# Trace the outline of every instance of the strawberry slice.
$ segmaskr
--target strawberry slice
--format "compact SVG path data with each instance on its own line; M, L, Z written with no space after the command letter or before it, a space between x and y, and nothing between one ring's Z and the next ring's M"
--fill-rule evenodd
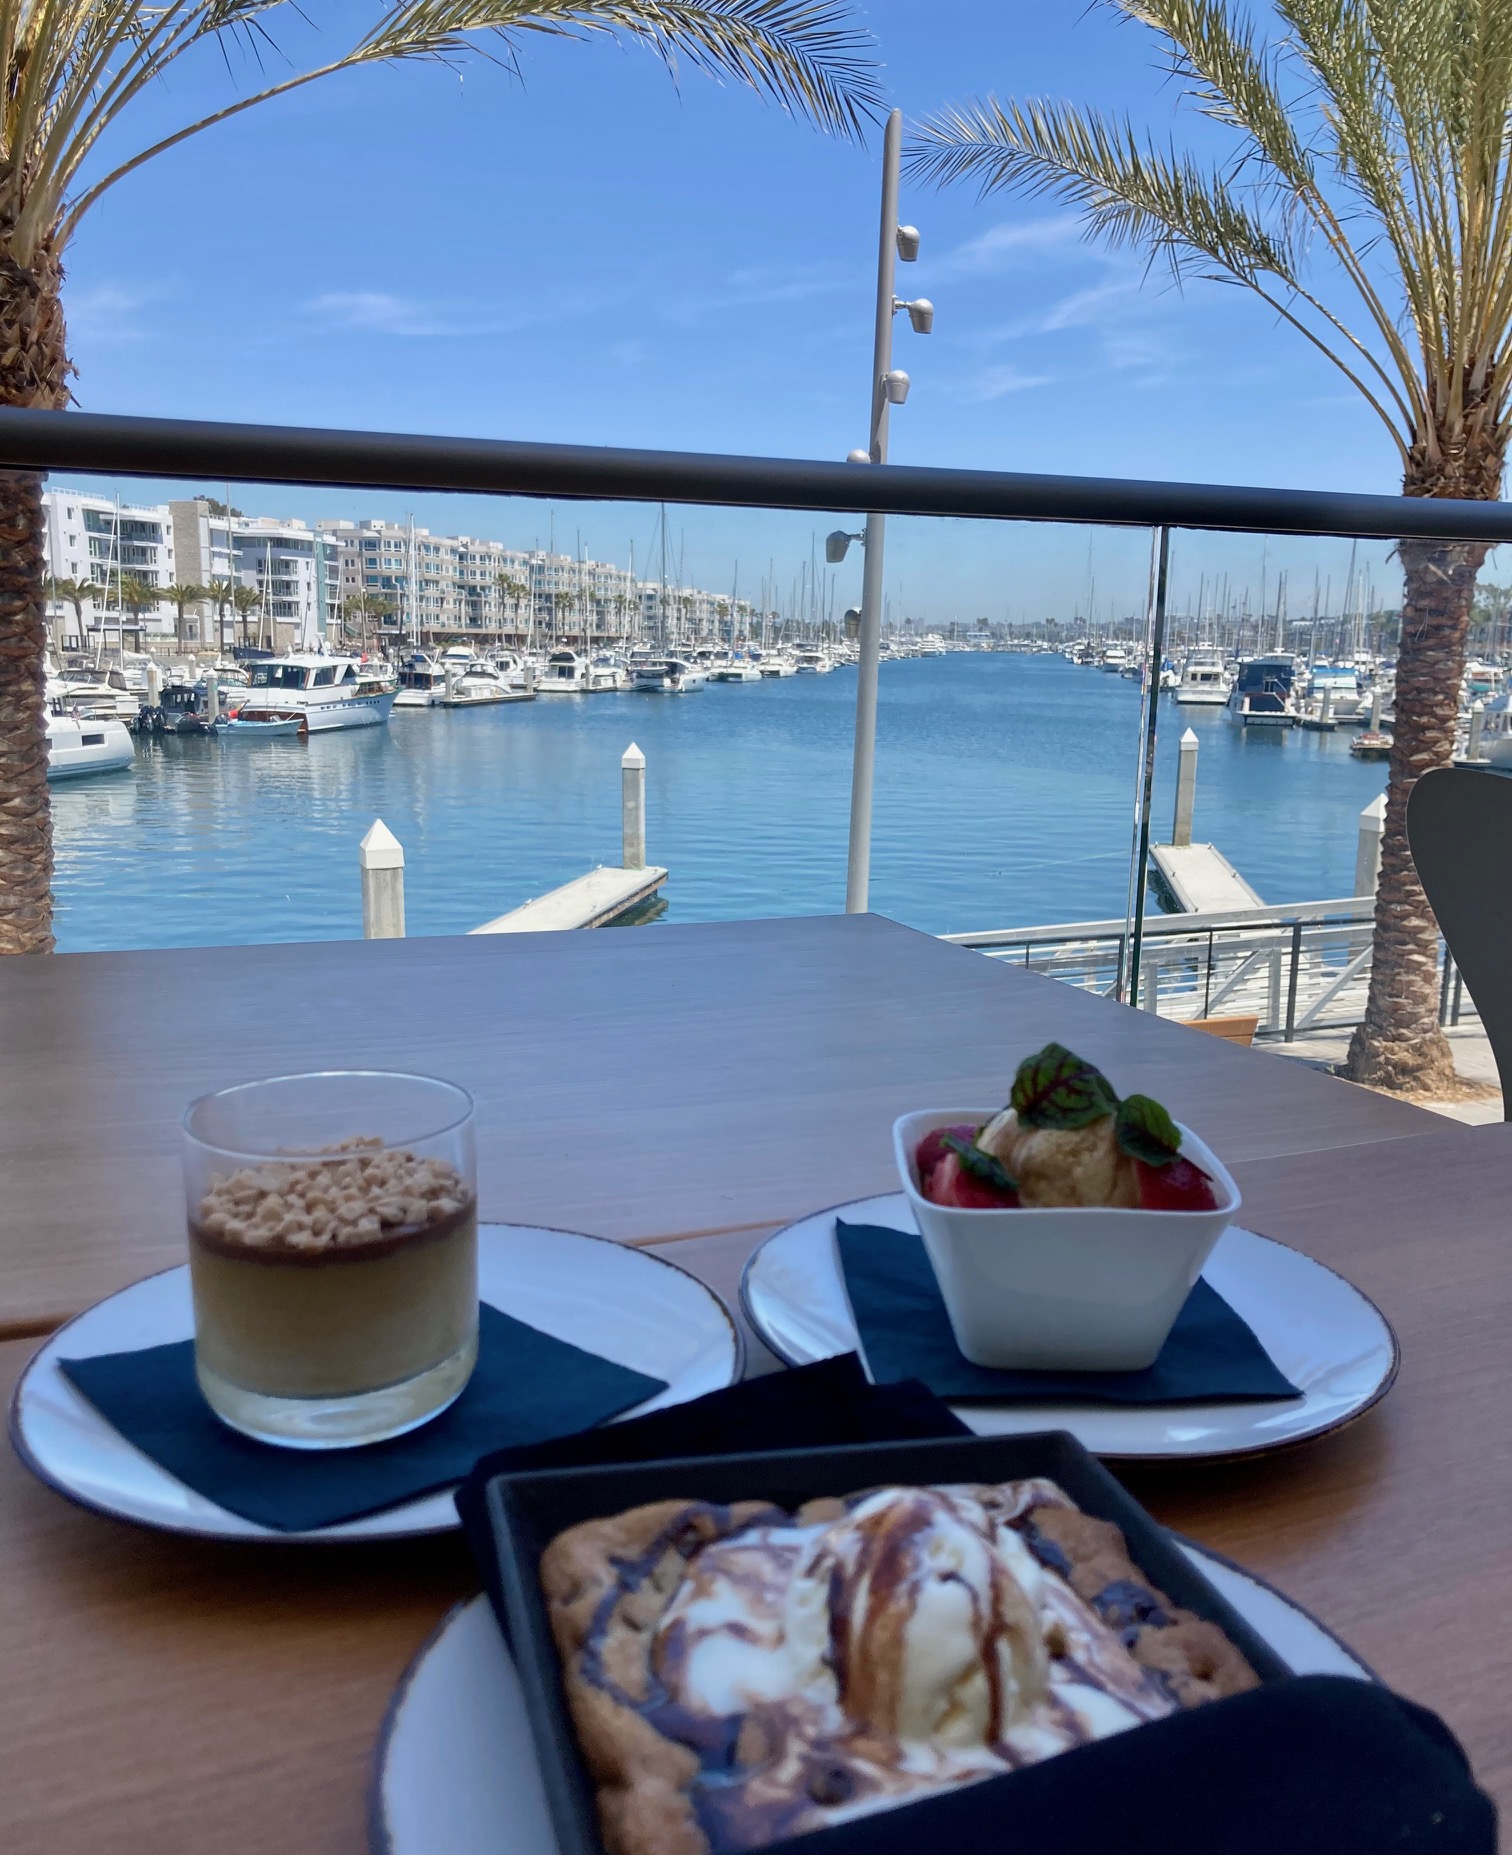
M1146 1210L1209 1211L1217 1208L1218 1201L1210 1178L1190 1160L1178 1157L1158 1166L1136 1159L1141 1208Z
M980 1128L970 1123L935 1129L925 1136L916 1149L916 1162L921 1180L925 1179L938 1165L949 1149L946 1144L948 1138L953 1136L969 1144L975 1141Z
M930 1202L955 1208L991 1209L1018 1208L1020 1201L1017 1191L996 1186L970 1171L956 1152L948 1150L924 1180L923 1194Z

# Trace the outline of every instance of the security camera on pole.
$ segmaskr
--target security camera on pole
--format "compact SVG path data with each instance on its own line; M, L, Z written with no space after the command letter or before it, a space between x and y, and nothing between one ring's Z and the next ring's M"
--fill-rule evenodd
M858 677L846 904L847 912L864 912L868 909L870 852L885 532L885 516L871 512L860 536L836 530L826 541L826 559L833 565L844 559L851 539L864 540L865 554L860 619ZM906 310L915 333L930 334L935 310L928 300L903 301L895 295L895 261L913 262L918 256L921 237L915 228L897 223L903 112L891 112L885 129L869 451L851 451L848 462L879 464L886 463L889 409L906 401L910 385L908 373L892 367L892 326L897 310Z

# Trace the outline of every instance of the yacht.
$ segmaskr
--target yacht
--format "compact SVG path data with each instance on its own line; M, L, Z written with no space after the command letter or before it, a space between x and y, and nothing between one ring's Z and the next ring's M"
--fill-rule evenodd
M549 654L544 672L537 686L538 693L545 694L584 693L589 689L587 660L572 649L559 649Z
M832 670L833 665L827 652L822 649L799 649L796 658L796 669L799 674L827 674Z
M448 654L441 664L442 687L435 700L437 707L456 708L494 704L516 699L497 670L475 658L469 657L465 662Z
M312 733L386 724L397 697L391 678L354 657L292 652L255 661L250 665L250 688L238 711L240 718L251 721L273 718L301 720L305 732Z
M594 656L587 668L587 687L590 692L618 692L630 688L632 683L631 673L621 657L607 652Z
M444 692L445 674L439 665L427 658L413 658L400 669L398 676L398 688L393 706L395 710L424 709L437 705Z
M1227 705L1232 681L1223 654L1215 645L1198 644L1189 650L1182 662L1175 691L1177 704L1222 707Z
M47 718L48 763L47 778L52 781L126 769L134 764L135 752L131 734L123 721L113 716L84 717L65 713L51 713Z
M762 678L762 669L749 659L733 658L713 669L712 680L723 683L739 684L760 682Z
M1230 697L1230 709L1241 725L1290 728L1296 725L1297 710L1294 686L1297 662L1290 654L1271 654L1241 661Z
M47 676L46 697L51 706L130 720L135 717L143 702L145 689L140 691L130 685L126 673L119 667L72 665Z
M797 665L791 654L779 653L763 655L760 665L760 673L763 678L783 678L797 674Z
M1135 660L1133 654L1120 645L1114 644L1105 650L1100 660L1099 666L1103 671L1114 674L1122 674Z
M1493 767L1512 771L1512 693L1502 693L1485 704L1480 747L1480 756Z
M666 657L638 663L634 675L634 688L639 691L670 693L687 693L704 687L707 680L705 670L683 658Z

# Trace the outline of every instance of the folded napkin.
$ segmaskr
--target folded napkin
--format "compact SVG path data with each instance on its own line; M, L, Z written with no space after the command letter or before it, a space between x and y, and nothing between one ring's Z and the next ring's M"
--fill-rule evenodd
M256 1442L221 1423L206 1404L195 1379L192 1341L58 1362L65 1375L125 1439L183 1484L233 1513L278 1531L305 1531L370 1514L459 1482L485 1452L505 1444L531 1444L598 1424L666 1389L664 1382L598 1357L484 1304L480 1309L479 1360L468 1386L450 1408L421 1428L385 1442L348 1449L305 1451Z
M1302 1395L1277 1369L1249 1327L1207 1283L1199 1278L1156 1362L1138 1372L1006 1370L972 1365L960 1352L927 1254L919 1236L886 1227L837 1222L836 1240L846 1288L870 1374L880 1384L916 1378L938 1396L957 1400L1148 1405L1288 1399Z
M917 1855L920 1850L1055 1851L1055 1855L1170 1855L1177 1849L1229 1855L1496 1855L1496 1808L1476 1787L1462 1749L1438 1716L1368 1682L1337 1676L1306 1676L1197 1708L963 1788L768 1846L767 1855Z
M531 1445L501 1449L481 1459L456 1494L456 1504L478 1565L487 1582L502 1629L508 1628L497 1584L497 1555L484 1505L486 1484L498 1474L697 1456L961 1436L971 1433L946 1405L918 1383L904 1382L883 1387L872 1386L854 1353L804 1367L754 1378L679 1405L610 1427Z

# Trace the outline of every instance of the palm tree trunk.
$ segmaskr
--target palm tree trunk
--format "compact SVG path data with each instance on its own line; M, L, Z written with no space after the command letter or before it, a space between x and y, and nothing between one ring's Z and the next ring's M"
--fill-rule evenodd
M52 838L47 779L48 758L44 707L46 623L41 478L33 473L0 472L0 953L52 951ZM16 175L0 170L0 406L58 409L66 405L70 372L60 294L63 271L49 242L28 266L15 262L11 237L20 203Z
M1393 732L1375 919L1372 968L1365 1016L1353 1035L1344 1073L1356 1081L1383 1088L1430 1094L1442 1090L1455 1077L1452 1051L1439 1023L1438 928L1413 864L1406 835L1406 806L1415 780L1434 768L1451 764L1474 582L1487 550L1479 545L1411 541L1400 546L1405 581Z

